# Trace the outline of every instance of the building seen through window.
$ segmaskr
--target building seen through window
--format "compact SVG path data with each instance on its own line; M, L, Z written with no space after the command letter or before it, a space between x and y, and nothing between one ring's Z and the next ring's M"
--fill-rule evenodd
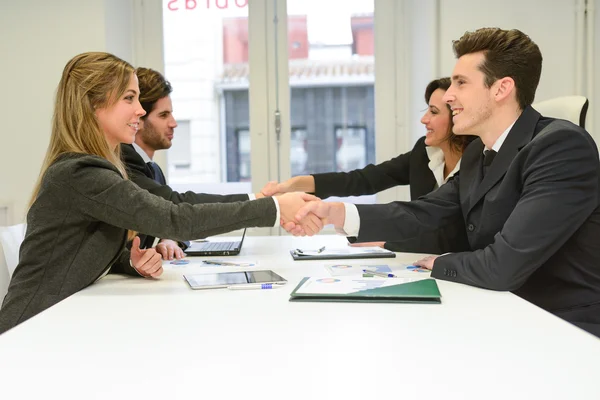
M362 1L363 5L357 10L347 6L361 1L337 2L336 18L324 15L314 1L288 0L288 41L290 105L290 164L292 176L322 172L351 170L375 162L374 55L373 1ZM230 10L203 9L192 12L164 10L166 76L173 85L174 116L188 121L185 145L178 146L176 159L169 158L169 178L176 183L214 182L247 182L251 180L250 157L252 146L249 129L249 52L247 7L230 7ZM174 146L178 138L178 128L175 133ZM187 146L189 157L183 156Z

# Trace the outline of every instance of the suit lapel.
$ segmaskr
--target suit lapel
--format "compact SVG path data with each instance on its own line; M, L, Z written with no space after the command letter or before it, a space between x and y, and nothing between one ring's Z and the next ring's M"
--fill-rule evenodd
M416 160L415 165L410 165L411 171L414 171L415 182L414 186L415 190L412 190L413 184L412 185L413 180L411 176L411 193L411 198L414 200L434 190L436 183L433 173L428 166L430 160L429 159L424 145L421 152Z
M475 190L471 191L469 212L506 173L513 160L521 149L531 141L533 136L536 125L540 117L539 113L529 106L528 106L517 120L505 140L487 173ZM477 170L470 173L476 174L481 180L481 167L484 153L480 150L479 157L480 159L478 164L480 168L473 168Z
M462 156L460 174L460 190L461 206L465 215L470 209L470 204L473 193L481 181L481 167L482 159L481 155L483 151L484 146L479 138L472 142Z

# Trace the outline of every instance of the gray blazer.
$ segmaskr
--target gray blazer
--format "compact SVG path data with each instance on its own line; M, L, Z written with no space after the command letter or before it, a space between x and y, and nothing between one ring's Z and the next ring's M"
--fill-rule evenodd
M401 239L426 235L433 231L461 227L460 233L453 237L453 253L437 258L432 271L433 277L490 289L511 291L529 301L595 334L600 336L600 208L600 165L596 144L587 132L570 122L541 117L533 108L527 107L515 123L484 178L482 173L483 143L478 139L471 144L463 155L460 176L437 190L416 201L391 203L386 205L358 206L361 224L358 238L364 241Z
M266 198L253 201L191 205L187 203L176 204L154 195L123 178L115 167L102 157L71 153L63 156L48 169L43 179L39 194L27 215L27 232L20 250L20 261L15 270L0 312L0 334L93 283L110 267L122 272L135 273L129 265L129 252L125 250L127 229L142 232L158 237L167 237L179 240L191 240L246 227L266 227L275 225L277 211L273 199Z

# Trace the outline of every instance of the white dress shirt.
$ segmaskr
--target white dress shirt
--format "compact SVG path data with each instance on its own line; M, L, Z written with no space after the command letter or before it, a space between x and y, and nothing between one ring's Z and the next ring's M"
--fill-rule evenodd
M499 153L499 151L510 131L514 125L516 121L516 119L502 134L496 141L493 145L491 149ZM484 146L484 154L486 150L490 150L488 148Z
M432 172L435 178L436 182L436 189L440 187L456 174L460 169L461 160L459 159L456 165L452 171L444 179L445 161L444 154L442 149L438 147L430 146L425 147L429 160L428 167Z
M134 142L132 145L138 154L141 156L145 163L152 162L154 161L150 158L150 157L138 144Z

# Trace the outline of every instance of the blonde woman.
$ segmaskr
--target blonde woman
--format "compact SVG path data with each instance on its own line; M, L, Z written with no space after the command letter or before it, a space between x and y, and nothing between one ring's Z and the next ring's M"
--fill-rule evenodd
M297 209L313 196L298 193L253 201L224 204L176 204L151 194L128 180L119 152L120 143L133 143L140 119L146 113L140 105L138 82L132 66L111 54L95 52L78 55L66 64L57 90L50 143L32 199L27 218L27 232L20 250L20 261L14 272L0 312L0 334L88 286L110 271L155 278L162 274L161 256L153 249L140 250L138 237L134 240L131 252L125 249L127 238L133 238L135 231L182 240L189 240L247 227L268 227L291 221ZM307 226L310 232L316 232L322 224L316 218Z

